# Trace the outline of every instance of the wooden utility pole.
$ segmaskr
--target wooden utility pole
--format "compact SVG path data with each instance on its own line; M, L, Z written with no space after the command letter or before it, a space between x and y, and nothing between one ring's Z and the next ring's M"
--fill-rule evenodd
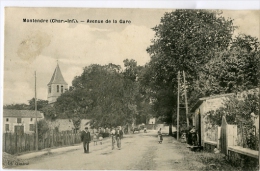
M35 122L35 126L36 132L35 130L36 136L36 142L35 143L36 151L38 151L38 133L37 118L37 95L36 91L37 93L36 88L36 70L35 73L35 115L36 119Z
M180 71L178 71L178 77L177 75L178 83L178 88L177 103L177 140L179 140L179 95L180 91L179 93L180 84L179 86L180 82Z
M188 108L187 97L186 86L185 73L183 70L184 84L184 89L185 101L186 115L187 127L189 127L189 123L188 112Z

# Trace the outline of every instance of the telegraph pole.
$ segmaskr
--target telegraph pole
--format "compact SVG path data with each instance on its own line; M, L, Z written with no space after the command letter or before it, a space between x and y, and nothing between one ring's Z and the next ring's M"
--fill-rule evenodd
M177 75L178 83L178 88L177 103L177 140L179 140L179 89L180 85L179 87L180 81L180 71L178 71L178 77Z
M36 151L38 151L38 133L37 118L37 100L36 85L36 70L35 73L35 110L36 122L35 120L36 124L35 122L36 127L35 125L36 132L35 130L36 134L36 144L35 148L36 146Z
M188 113L188 109L187 96L186 88L186 84L185 81L186 83L185 77L185 73L183 70L184 83L184 87L185 101L186 115L187 127L189 127L189 122Z

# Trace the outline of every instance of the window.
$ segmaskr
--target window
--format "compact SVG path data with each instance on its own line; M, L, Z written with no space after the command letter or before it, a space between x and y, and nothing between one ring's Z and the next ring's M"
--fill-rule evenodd
M30 121L33 121L33 118L31 118Z
M9 118L6 118L6 122L10 121L9 120Z
M50 94L51 92L51 85L49 85L48 90Z
M5 131L9 131L9 124L5 124Z
M57 85L57 92L59 92L59 85Z
M29 127L29 131L34 131L34 124L30 124Z
M63 86L61 86L61 93L63 93Z
M17 118L17 123L21 123L21 118Z

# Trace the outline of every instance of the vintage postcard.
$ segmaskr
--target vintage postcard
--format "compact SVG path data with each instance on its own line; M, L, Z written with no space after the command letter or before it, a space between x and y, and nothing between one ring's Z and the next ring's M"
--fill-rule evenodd
M2 133L2 169L51 170L239 170L259 170L259 111L258 104L259 100L260 24L260 10L182 9L91 8L26 7L4 7L4 63Z

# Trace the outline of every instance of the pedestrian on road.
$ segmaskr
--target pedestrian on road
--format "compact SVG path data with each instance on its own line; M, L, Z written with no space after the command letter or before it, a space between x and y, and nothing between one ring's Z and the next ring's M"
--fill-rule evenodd
M117 146L120 151L121 148L121 140L123 136L123 131L122 131L120 126L118 126L116 132L116 136Z
M116 134L115 136L116 132L114 127L112 127L111 135L112 139L112 151L114 149L114 145L116 140Z
M99 135L99 140L101 146L102 144L103 137L101 133Z
M97 138L98 140L97 136L96 132L93 136L94 146L97 145Z
M158 143L160 143L161 144L163 140L161 129L161 127L158 131Z
M87 128L86 126L84 131L82 131L81 136L81 140L83 143L84 153L89 153L89 144L91 140L90 131L89 133L88 126Z

